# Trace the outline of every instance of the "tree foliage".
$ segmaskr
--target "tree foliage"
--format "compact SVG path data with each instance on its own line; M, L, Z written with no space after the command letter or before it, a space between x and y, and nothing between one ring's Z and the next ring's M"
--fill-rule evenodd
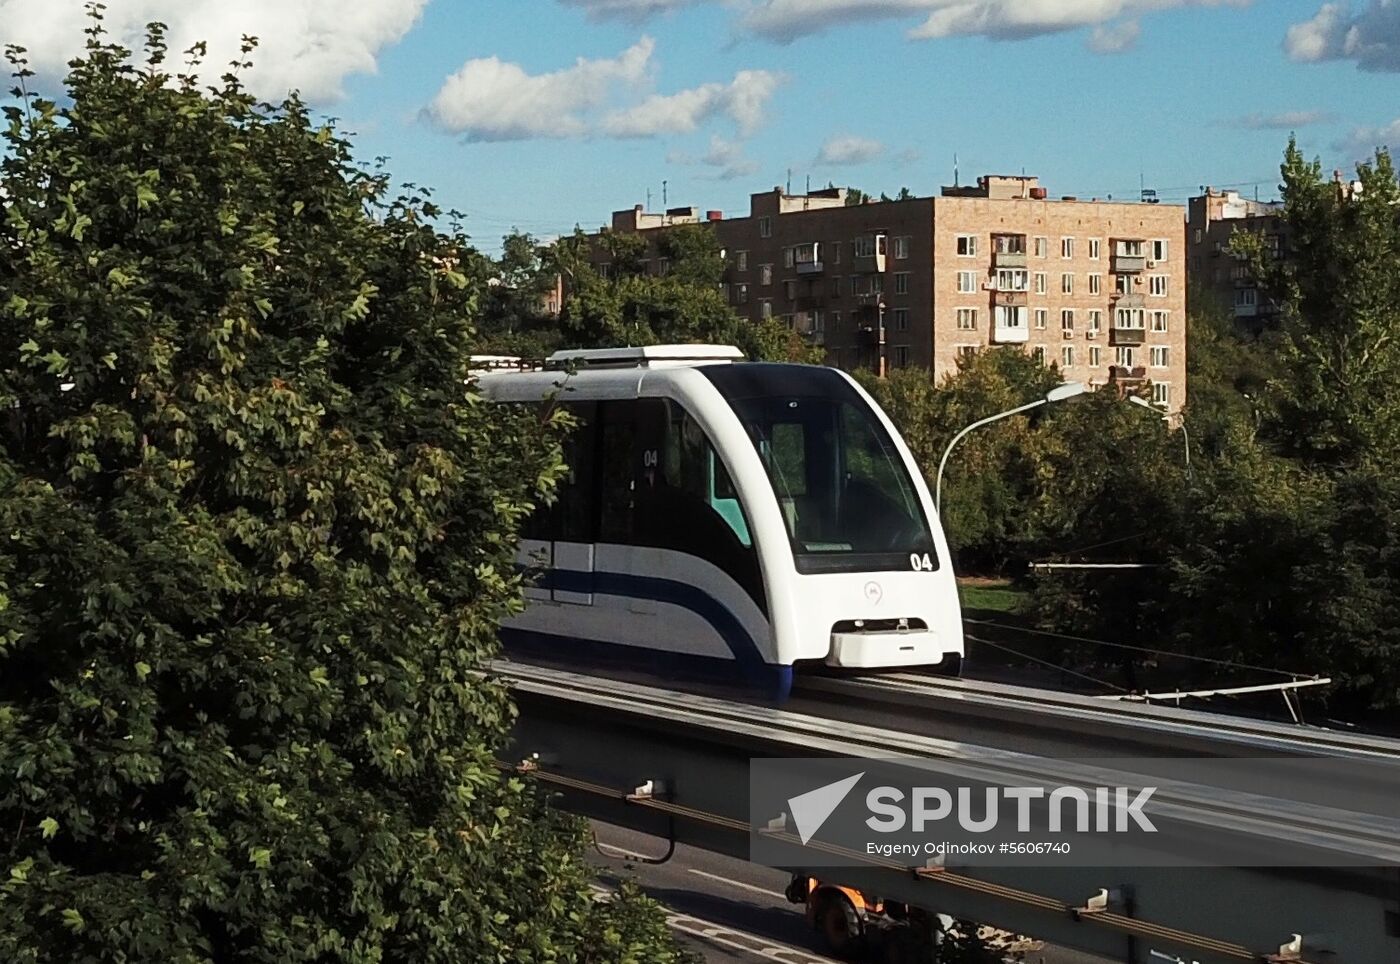
M437 211L425 194L391 198L386 177L355 166L348 145L293 97L277 108L256 103L238 84L239 63L204 94L192 74L167 77L162 28L151 26L142 67L105 38L95 16L85 53L72 64L65 105L26 95L6 110L0 278L0 632L0 814L8 851L0 875L0 959L7 961L650 961L675 959L662 919L632 898L604 908L591 898L579 824L549 811L529 784L498 771L493 756L513 713L506 692L476 674L496 649L495 623L521 605L512 549L518 524L561 473L557 425L485 405L464 386L480 292L465 270L466 240L429 226Z

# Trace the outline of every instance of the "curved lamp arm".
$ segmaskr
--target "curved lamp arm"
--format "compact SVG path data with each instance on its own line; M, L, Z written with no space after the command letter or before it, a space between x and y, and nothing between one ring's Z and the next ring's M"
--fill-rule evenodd
M936 479L935 502L935 510L941 516L941 482L946 464L953 449L959 441L973 430L1004 418L1012 416L1030 410L1047 403L1048 399L1042 398L1022 406L989 417L973 423L962 430L952 439L944 453L940 462Z

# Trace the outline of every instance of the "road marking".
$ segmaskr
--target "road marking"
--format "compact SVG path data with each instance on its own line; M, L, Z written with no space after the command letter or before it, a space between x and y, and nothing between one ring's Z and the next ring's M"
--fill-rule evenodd
M763 960L789 964L842 964L839 961L743 932L700 918L675 912L664 906L668 928ZM597 900L604 901L611 900L615 893L611 888L595 883L590 886Z
M784 894L761 887L732 879L695 868L688 868L688 872L728 886L735 887L779 900L786 901L786 897Z

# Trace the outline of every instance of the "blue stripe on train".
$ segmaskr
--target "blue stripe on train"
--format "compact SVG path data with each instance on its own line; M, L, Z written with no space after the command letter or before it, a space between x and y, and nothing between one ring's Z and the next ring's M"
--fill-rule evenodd
M581 660L605 663L622 660L635 667L638 661L649 661L658 675L673 673L705 679L738 679L761 688L780 701L786 700L791 690L792 667L769 663L764 659L757 642L730 609L713 596L689 584L661 578L602 571L593 572L553 569L542 572L534 584L539 588L649 600L679 606L695 613L713 628L733 655L733 660L580 638L573 636L502 627L502 638L509 648L532 649L561 659L574 654Z

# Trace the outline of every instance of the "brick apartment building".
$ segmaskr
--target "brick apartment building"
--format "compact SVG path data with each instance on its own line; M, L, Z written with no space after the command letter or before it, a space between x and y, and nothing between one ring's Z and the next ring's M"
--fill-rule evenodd
M1217 191L1208 187L1204 195L1192 198L1188 202L1187 248L1188 268L1193 286L1191 296L1213 298L1226 310L1232 312L1241 327L1255 332L1277 325L1280 306L1271 293L1260 289L1245 262L1230 252L1231 239L1238 230L1262 235L1266 246L1279 258L1287 249L1286 229L1281 215L1283 204L1246 199L1234 191Z
M752 195L749 216L728 218L712 210L705 218L717 232L728 261L725 281L731 304L750 319L776 315L826 349L828 363L845 368L924 367L940 378L956 369L957 356L992 345L1020 345L1071 380L1128 386L1151 382L1153 400L1174 411L1186 401L1185 352L1185 217L1181 207L1069 198L1050 199L1036 178L987 176L974 187L946 187L938 197L848 205L845 188L791 196L779 189ZM653 214L640 208L614 213L611 230L644 233L702 220L698 208L681 208ZM605 264L606 254L595 245L594 260Z

